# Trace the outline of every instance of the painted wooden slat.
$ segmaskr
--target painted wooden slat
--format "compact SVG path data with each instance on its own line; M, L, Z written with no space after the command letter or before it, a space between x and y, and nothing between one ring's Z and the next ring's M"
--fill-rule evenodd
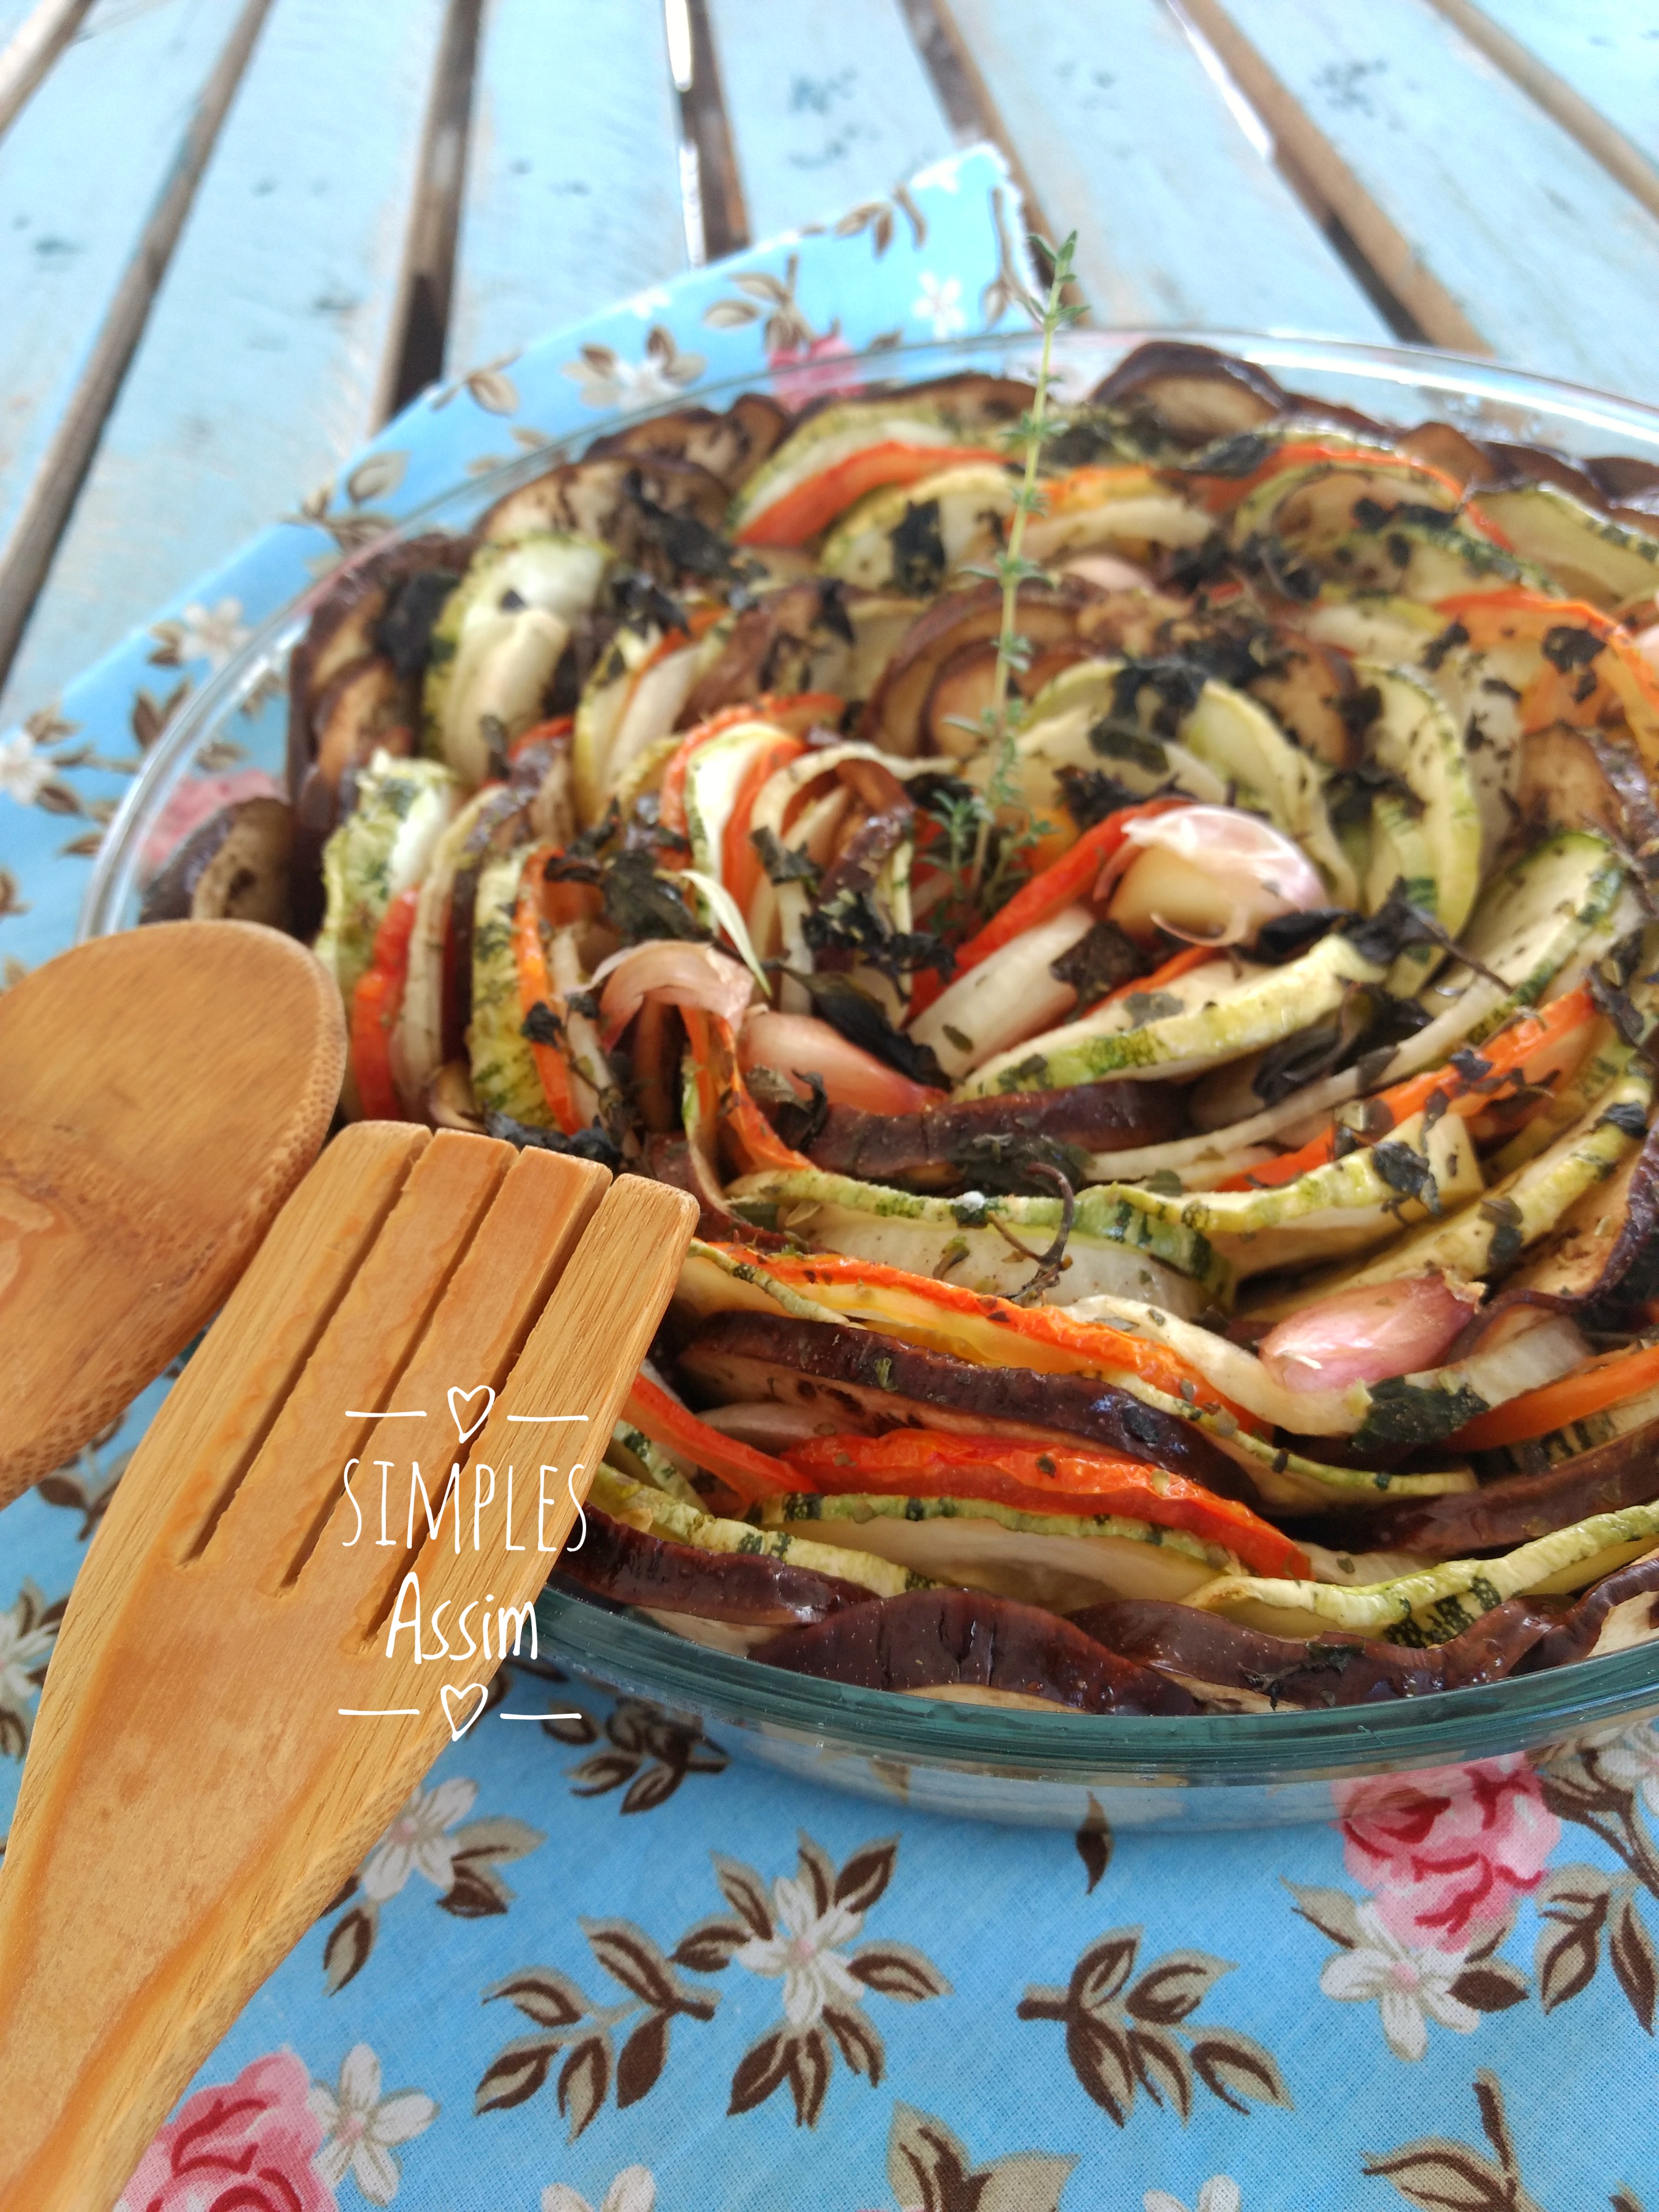
M1517 366L1659 400L1659 225L1572 139L1425 0L1391 0L1388 8L1331 8L1322 0L1209 0L1194 11L1203 24L1222 10L1283 91L1325 139L1350 181L1413 246L1418 261L1490 349ZM1265 103L1243 61L1225 56L1260 106ZM1340 210L1342 175L1319 179Z
M1079 230L1077 268L1095 319L1103 325L1277 329L1370 339L1389 335L1376 311L1263 154L1253 146L1169 9L1158 0L1115 0L1097 38L1081 36L1074 0L937 0L1054 228Z
M773 0L707 0L726 112L732 129L750 235L757 240L809 221L834 216L859 202L884 196L913 173L954 150L955 137L895 0L799 0L782 12Z
M1528 0L1491 0L1481 8L1470 0L1434 0L1440 11L1565 129L1651 213L1659 216L1659 7L1645 0L1620 0L1620 5L1570 12Z
M452 372L501 356L556 326L679 272L689 258L680 195L678 110L665 47L661 0L489 0L480 32L471 138L445 359Z
M159 0L143 10L104 0L0 142L0 666L7 661L72 492L127 361L265 6L265 0Z
M399 274L445 0L376 0L373 7L342 8L337 0L275 0L0 700L0 723L48 698L76 668L323 479L374 429L387 352L396 344Z

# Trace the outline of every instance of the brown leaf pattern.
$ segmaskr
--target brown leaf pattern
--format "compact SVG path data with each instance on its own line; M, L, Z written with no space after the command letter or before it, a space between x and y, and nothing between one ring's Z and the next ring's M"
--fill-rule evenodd
M623 1788L619 1810L625 1814L653 1810L668 1802L689 1775L720 1773L728 1765L726 1754L695 1728L673 1719L645 1701L622 1698L600 1723L580 1710L574 1718L549 1718L541 1723L544 1732L556 1741L580 1747L605 1739L608 1747L571 1769L569 1779L573 1795L592 1798Z
M1176 1951L1154 1959L1136 1975L1143 1932L1139 1929L1117 1929L1101 1936L1078 1960L1066 1987L1029 1986L1018 2007L1018 2018L1063 2023L1067 2058L1082 2087L1120 2128L1127 2126L1140 2088L1159 2106L1169 2102L1185 2121L1191 2112L1195 2082L1240 2113L1263 2101L1289 2107L1292 2101L1273 2056L1250 2037L1213 2025L1186 2026L1219 1977L1233 1970L1231 1964L1195 1951Z

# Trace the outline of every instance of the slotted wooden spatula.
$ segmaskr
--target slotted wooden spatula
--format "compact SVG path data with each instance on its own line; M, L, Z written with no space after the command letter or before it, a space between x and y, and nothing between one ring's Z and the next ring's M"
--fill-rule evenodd
M684 1194L562 1156L389 1124L364 1124L337 1139L291 1199L134 1456L75 1586L46 1686L0 1883L0 2212L108 2212L159 2122L251 1993L310 1924L483 1695L501 1651L545 1578L673 1285L696 1209ZM466 1608L471 1634L493 1656L459 1660ZM410 1475L417 1462L436 1531Z

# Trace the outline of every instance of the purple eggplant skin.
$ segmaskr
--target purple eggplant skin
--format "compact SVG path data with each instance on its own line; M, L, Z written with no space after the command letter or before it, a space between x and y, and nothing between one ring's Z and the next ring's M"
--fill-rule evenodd
M748 1626L789 1628L817 1622L841 1610L868 1602L870 1592L860 1585L758 1553L715 1553L632 1528L588 1506L584 1540L560 1555L559 1571L599 1596L618 1602Z
M1114 1080L1060 1091L977 1098L903 1115L884 1115L833 1106L808 1151L814 1164L826 1170L881 1182L896 1176L962 1178L973 1155L967 1150L991 1139L1007 1139L1011 1158L1017 1159L1022 1147L1047 1144L1089 1154L1164 1142L1181 1133L1182 1118L1182 1093L1162 1083Z
M1645 1596L1650 1600L1647 1627L1659 1631L1659 1553L1635 1559L1602 1577L1550 1627L1528 1660L1528 1671L1545 1669L1577 1662L1590 1656L1610 1614L1619 1607Z
M812 1627L788 1631L758 1647L751 1656L761 1662L823 1680L896 1692L960 1686L1032 1696L1091 1713L1187 1714L1197 1711L1195 1701L1181 1686L1103 1647L1063 1619L1033 1607L981 1592L945 1589L911 1591L845 1609Z
M1536 1474L1508 1477L1472 1491L1386 1504L1355 1516L1298 1525L1299 1533L1340 1550L1408 1550L1437 1560L1511 1549L1583 1519L1659 1498L1659 1421L1654 1421Z
M1079 1442L1187 1476L1218 1495L1255 1502L1248 1475L1196 1426L1107 1382L1084 1376L986 1366L916 1347L872 1330L730 1310L710 1316L679 1352L680 1372L713 1403L774 1397L823 1407L826 1416L849 1430L878 1434L897 1426L925 1426L968 1435L995 1434L1041 1442Z
M1191 1606L1158 1600L1108 1600L1071 1616L1074 1626L1139 1665L1168 1673L1185 1684L1264 1695L1272 1707L1326 1708L1380 1703L1497 1681L1516 1670L1552 1629L1550 1617L1518 1598L1508 1600L1446 1643L1414 1649L1327 1632L1304 1642L1263 1632Z

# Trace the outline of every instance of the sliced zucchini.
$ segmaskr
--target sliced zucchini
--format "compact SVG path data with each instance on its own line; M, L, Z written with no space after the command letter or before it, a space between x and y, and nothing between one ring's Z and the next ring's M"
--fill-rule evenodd
M729 533L738 540L765 512L801 485L872 447L885 444L948 448L964 441L962 423L935 399L893 394L874 400L848 400L825 406L795 428L749 479L732 504L728 520Z
M1001 549L1018 483L1011 471L993 463L973 463L948 469L912 484L881 488L859 501L830 534L818 557L821 573L873 591L890 589L920 595L937 591L969 562L986 562Z
M393 898L420 883L461 797L460 781L448 768L437 762L396 757L382 750L374 755L359 779L357 805L331 835L323 851L325 918L313 950L337 983L349 1017L356 983L367 970L376 932Z
M1635 600L1651 600L1659 582L1659 540L1603 515L1553 483L1540 483L1480 494L1479 507L1505 533L1519 556L1545 569L1567 593L1609 611Z
M1035 1255L1053 1241L1063 1218L1059 1199L965 1194L956 1199L927 1197L815 1170L770 1170L738 1179L726 1192L726 1203L741 1217L764 1227L809 1229L814 1244L924 1276L940 1277L979 1291L1008 1295L1026 1286L1035 1272ZM1061 1304L1104 1291L1166 1304L1177 1313L1194 1315L1209 1301L1224 1304L1231 1291L1231 1273L1200 1233L1164 1219L1151 1194L1129 1186L1115 1190L1097 1187L1079 1193L1060 1277L1048 1300ZM993 1223L1010 1231L1024 1249L1016 1249Z
M470 783L477 784L499 766L510 740L534 724L576 617L592 604L613 556L598 541L554 532L532 532L514 539L486 544L475 554L461 582L450 595L432 634L431 655L422 695L425 746Z
M723 840L740 787L749 768L787 733L777 725L758 718L738 724L699 747L692 755L685 772L684 800L693 868L719 879L720 875Z
M1434 610L1419 602L1382 592L1364 592L1328 584L1322 588L1318 603L1298 614L1296 627L1315 641L1336 646L1352 655L1395 665L1412 665L1446 627Z
M615 1424L604 1464L637 1483L642 1484L701 1513L704 1504L679 1465L667 1453L623 1419Z
M1355 1586L1234 1574L1224 1577L1190 1596L1186 1601L1278 1635L1306 1638L1331 1627L1413 1647L1446 1641L1510 1597L1577 1591L1651 1548L1659 1539L1659 1503L1621 1509L1556 1530L1500 1558L1445 1561L1380 1583Z
M1236 544L1266 532L1297 554L1316 557L1356 532L1372 532L1393 521L1394 511L1402 504L1455 514L1461 500L1457 488L1427 472L1357 452L1339 459L1320 459L1279 469L1249 490L1232 513L1230 534Z
M1352 532L1337 540L1320 557L1318 565L1327 582L1349 591L1377 592L1430 602L1462 593L1504 589L1520 585L1559 597L1563 594L1545 573L1474 532L1455 525L1437 526L1419 520L1395 520L1382 531Z
M1443 703L1425 683L1404 671L1359 659L1353 672L1361 684L1376 687L1381 710L1366 731L1365 747L1375 765L1402 781L1420 809L1420 828L1432 869L1437 894L1434 913L1445 931L1455 937L1467 923L1479 891L1481 846L1480 818L1460 734Z
M1468 1032L1471 1042L1479 1042L1519 1010L1540 1004L1574 954L1618 911L1627 878L1624 862L1607 841L1586 831L1561 831L1542 841L1486 886L1459 940L1473 958L1510 984L1509 996ZM1431 1018L1455 1003L1477 981L1474 969L1455 960L1418 994Z
M466 1041L474 1093L480 1106L532 1127L550 1127L551 1116L531 1048L522 1032L523 1019L514 940L514 916L528 848L521 847L487 860L478 878L472 941L472 1012Z
M1109 1595L1182 1599L1237 1565L1230 1553L1189 1534L1119 1516L1078 1516L1031 1513L981 1499L799 1493L764 1502L754 1510L763 1527L784 1530L804 1524L831 1532L836 1547L885 1559L917 1577L986 1590L1065 1613Z
M1048 507L1027 522L1024 549L1034 560L1051 563L1086 550L1109 548L1137 561L1154 557L1162 550L1198 547L1214 533L1214 520L1204 508L1184 498L1152 470L1130 467L1086 467L1047 484Z
M1278 968L1264 968L1224 957L1206 962L1155 993L1133 991L1084 1018L986 1062L958 1090L961 1096L1063 1088L1121 1075L1176 1076L1195 1073L1278 1042L1322 1020L1338 1008L1353 983L1380 982L1385 971L1340 931L1333 931L1308 953Z
M590 1498L598 1509L630 1527L709 1553L744 1554L783 1559L805 1569L852 1582L881 1596L898 1595L905 1589L927 1586L927 1579L872 1555L866 1547L845 1547L800 1535L780 1519L763 1528L711 1515L699 1505L633 1480L604 1462L595 1471Z

